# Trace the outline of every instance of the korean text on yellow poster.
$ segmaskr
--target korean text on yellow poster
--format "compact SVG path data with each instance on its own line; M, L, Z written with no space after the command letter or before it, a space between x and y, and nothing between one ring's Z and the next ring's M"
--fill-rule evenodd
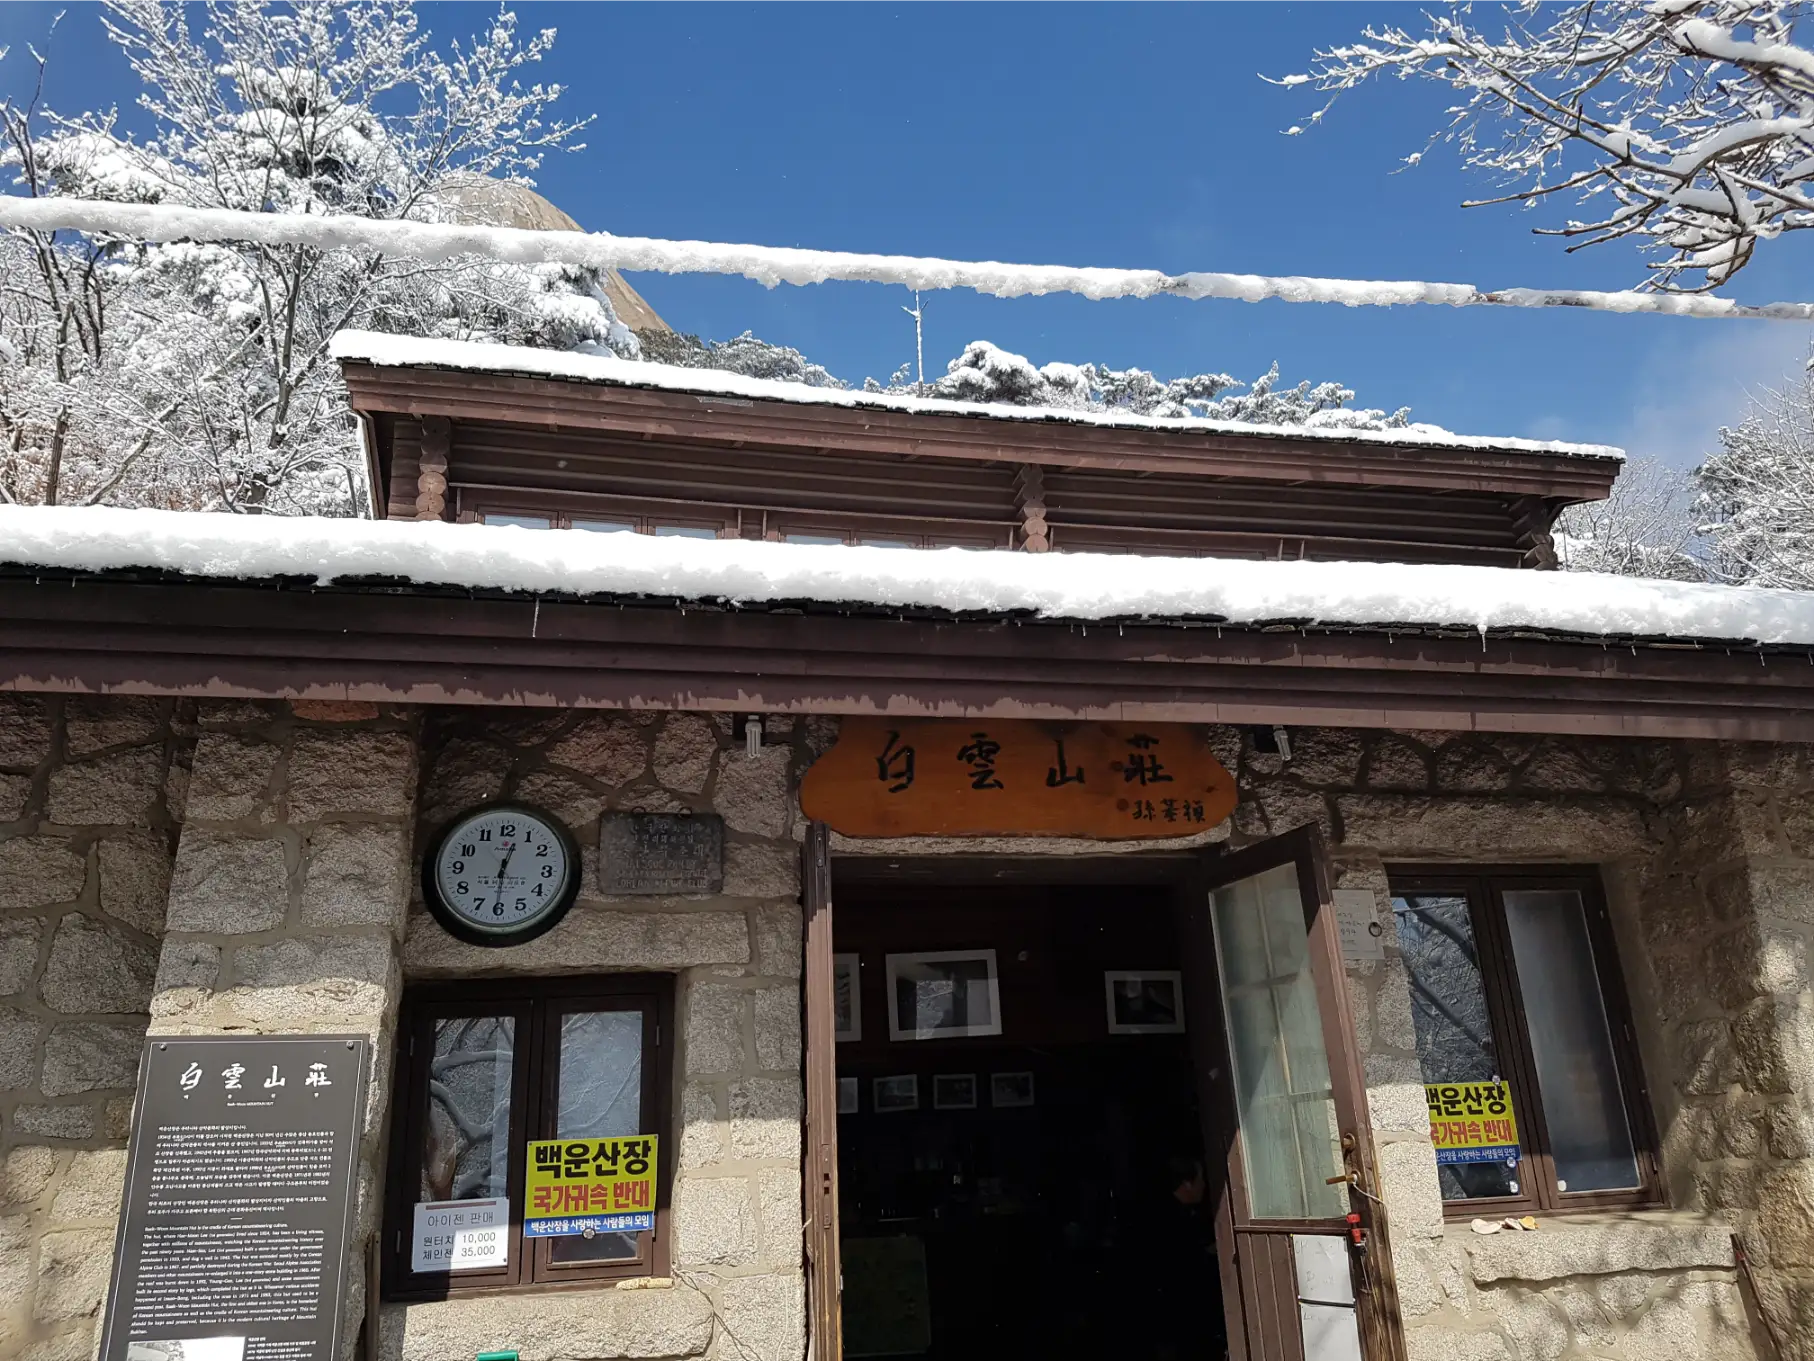
M1519 1156L1518 1137L1511 1094L1504 1080L1481 1082L1425 1085L1432 1139L1438 1164L1489 1162L1516 1162Z
M657 1136L640 1135L620 1138L535 1141L528 1144L524 1230L527 1237L576 1236L591 1232L629 1232L654 1230Z

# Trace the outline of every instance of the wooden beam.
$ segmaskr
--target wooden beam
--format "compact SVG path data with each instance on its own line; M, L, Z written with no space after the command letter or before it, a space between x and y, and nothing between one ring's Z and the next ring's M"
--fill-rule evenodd
M1175 626L904 619L868 614L739 612L700 606L495 598L391 589L289 589L214 582L126 583L69 577L0 579L0 688L41 692L361 699L404 703L1285 724L1814 742L1814 667L1805 653L1654 647L1522 638Z

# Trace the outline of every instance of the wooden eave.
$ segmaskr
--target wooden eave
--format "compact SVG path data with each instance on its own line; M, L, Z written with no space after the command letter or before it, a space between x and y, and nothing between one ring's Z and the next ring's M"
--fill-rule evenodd
M18 691L381 701L397 703L1245 723L1814 742L1814 665L1809 649L1398 628L1332 628L1285 621L1243 628L1208 621L1069 623L998 617L903 616L879 607L802 605L737 610L704 602L541 598L372 583L329 587L119 574L39 573L16 568L0 576L0 687Z
M821 454L887 455L1190 475L1271 483L1311 483L1484 492L1539 499L1554 506L1607 497L1622 464L1612 457L1220 432L1154 430L1063 421L913 412L752 399L564 379L346 361L343 370L352 405L362 416L378 413L605 432L621 437ZM381 472L389 479L389 451L378 450Z

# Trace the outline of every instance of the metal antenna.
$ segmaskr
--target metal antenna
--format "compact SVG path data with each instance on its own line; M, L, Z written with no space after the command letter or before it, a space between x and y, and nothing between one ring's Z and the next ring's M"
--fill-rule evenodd
M914 293L915 304L911 309L904 306L902 310L914 319L916 334L916 365L917 373L916 394L923 395L924 389L923 332L923 310L920 299L920 292L916 289Z

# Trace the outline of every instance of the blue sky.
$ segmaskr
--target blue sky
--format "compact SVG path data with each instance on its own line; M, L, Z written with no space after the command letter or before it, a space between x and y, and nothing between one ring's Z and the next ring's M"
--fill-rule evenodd
M519 4L523 25L561 30L545 76L570 86L563 112L598 114L583 151L551 159L538 186L586 227L632 234L1030 262L1440 280L1495 285L1625 288L1643 276L1638 255L1620 245L1565 257L1558 243L1529 233L1542 217L1513 208L1459 208L1486 189L1441 148L1416 169L1393 174L1441 116L1443 90L1396 81L1346 97L1318 130L1292 139L1279 130L1308 118L1318 96L1260 80L1304 67L1314 46L1353 38L1370 19L1408 19L1405 5L569 5ZM1277 359L1286 380L1339 378L1364 406L1411 406L1414 417L1461 431L1606 441L1689 465L1742 410L1747 387L1781 380L1808 350L1807 326L1490 309L1389 309L1160 299L1098 303L1070 297L1006 300L943 292L926 298L928 371L982 337L1034 358L1150 368L1163 376L1218 369L1251 379ZM797 346L847 380L886 375L913 355L903 289L839 284L771 290L737 279L637 275L632 281L673 326L717 338L745 331ZM95 6L72 5L51 47L51 102L64 109L131 103L131 73L104 40ZM1730 292L1743 299L1814 297L1811 243L1793 239L1766 249ZM0 5L1 90L18 92L26 41L41 41L56 6ZM422 22L442 38L462 35L486 17L476 6L427 4Z

